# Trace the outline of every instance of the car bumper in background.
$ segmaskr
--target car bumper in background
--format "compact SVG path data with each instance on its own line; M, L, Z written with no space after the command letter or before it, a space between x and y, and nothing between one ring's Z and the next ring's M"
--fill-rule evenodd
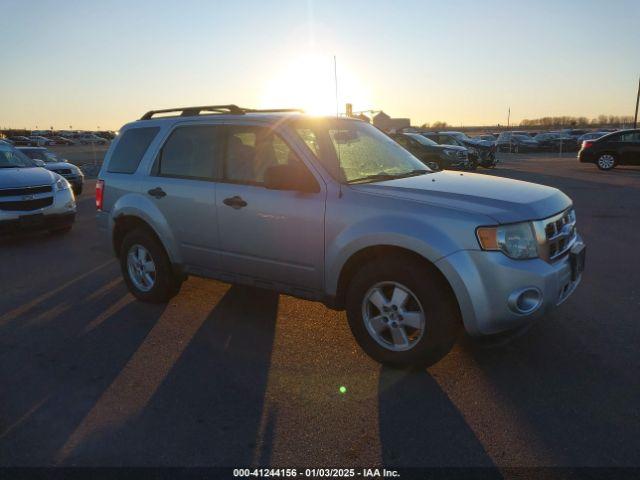
M440 260L436 264L448 279L457 297L465 328L469 334L478 336L495 334L519 328L528 324L558 306L570 296L581 281L582 270L573 275L576 266L572 266L571 253L551 264L540 259L524 260L512 260L500 252L470 251L460 251ZM575 246L584 246L579 236ZM523 311L518 308L523 305L527 307ZM519 304L521 298L526 300Z

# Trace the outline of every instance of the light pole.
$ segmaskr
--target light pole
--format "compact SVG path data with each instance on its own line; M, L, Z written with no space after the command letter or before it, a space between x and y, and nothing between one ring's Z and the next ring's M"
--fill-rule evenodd
M638 113L639 106L640 100L640 76L639 79L637 96L635 112L634 121L634 129L637 129Z

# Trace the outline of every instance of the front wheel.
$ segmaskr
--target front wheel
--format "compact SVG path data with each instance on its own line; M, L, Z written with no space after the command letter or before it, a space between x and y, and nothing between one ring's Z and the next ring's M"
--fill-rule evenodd
M596 162L597 167L601 170L605 171L612 170L617 164L617 160L615 155L610 153L604 153L599 156Z
M128 233L123 240L120 252L120 261L122 274L129 290L139 300L151 303L166 303L179 292L182 281L174 272L168 256L159 240L150 232L146 229L138 229Z
M347 292L346 304L348 321L353 334L362 349L372 358L381 363L397 366L428 366L434 364L449 352L454 343L461 324L457 304L445 282L431 269L408 258L394 260L379 260L366 264L353 278Z

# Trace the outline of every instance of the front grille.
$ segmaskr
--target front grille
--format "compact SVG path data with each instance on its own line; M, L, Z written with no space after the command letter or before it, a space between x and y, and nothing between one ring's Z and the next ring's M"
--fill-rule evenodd
M28 200L12 201L8 201L0 202L0 210L9 211L31 211L43 208L49 206L53 204L53 197L46 197L44 198L32 199Z
M467 155L465 151L458 151L457 153L457 157L463 159L464 159L468 156Z
M27 187L4 189L0 189L0 197L33 195L34 194L52 192L52 185L46 185L44 186L39 186Z
M543 259L552 262L561 258L571 249L577 238L575 210L569 209L561 213L536 223L536 229L539 233L538 236L542 249L541 255Z
M58 169L53 171L61 175L68 175L72 173L73 172L69 169Z

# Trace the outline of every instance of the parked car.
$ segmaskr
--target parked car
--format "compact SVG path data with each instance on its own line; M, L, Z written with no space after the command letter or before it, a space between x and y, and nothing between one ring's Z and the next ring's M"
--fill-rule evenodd
M40 136L31 136L28 138L32 141L31 145L38 146L49 146L56 145L54 141L46 137Z
M555 188L503 178L456 172L432 172L396 142L370 124L351 118L321 117L251 110L228 105L147 112L141 119L125 125L104 158L96 186L97 224L105 245L117 255L126 285L139 301L166 302L178 293L185 278L192 275L257 286L321 302L335 309L346 309L350 329L365 352L378 361L395 365L426 365L434 363L450 350L462 326L473 336L520 330L567 299L579 284L584 266L585 247L576 230L576 219L571 199Z
M597 139L584 141L578 154L579 161L585 163L595 163L600 170L606 171L611 170L618 165L640 165L640 129L624 130L605 135Z
M575 138L565 134L554 132L545 132L537 134L533 139L538 142L539 148L554 151L576 151L578 148L578 144Z
M435 142L417 133L398 133L396 134L390 134L391 137L430 168L433 170L467 170L469 167L468 150L464 147L449 145L439 145Z
M476 163L486 168L490 168L494 167L496 163L495 150L495 141L486 141L469 137L464 132L451 131L446 132L439 132L440 135L451 136L456 138L464 146L469 149L470 155Z
M536 141L527 135L518 134L514 132L502 132L499 136L496 142L496 148L500 151L519 153L540 151L540 146L537 141Z
M13 142L6 138L1 138L0 141L1 144L6 145L13 146Z
M23 136L13 136L8 138L8 139L13 145L18 146L35 146L36 142L27 137Z
M106 145L110 142L106 139L98 136L94 134L82 134L77 137L77 142L83 145L94 144L102 145Z
M65 145L67 146L76 145L76 142L68 138L59 135L55 135L49 138L57 145Z
M25 230L43 229L55 232L67 232L71 229L75 219L76 207L75 199L69 182L58 174L38 166L38 163L13 147L0 145L0 232L4 233Z
M468 153L469 166L468 170L474 170L477 168L479 159L478 153L476 149L472 147L468 147L460 140L454 136L447 134L442 134L435 132L422 132L419 134L431 140L440 145L447 146L456 146L466 148Z
M70 163L65 159L60 158L54 153L49 151L45 148L39 147L18 147L19 150L30 158L40 160L44 162L44 167L64 177L71 184L76 196L81 194L83 190L84 178L84 174L77 166Z

